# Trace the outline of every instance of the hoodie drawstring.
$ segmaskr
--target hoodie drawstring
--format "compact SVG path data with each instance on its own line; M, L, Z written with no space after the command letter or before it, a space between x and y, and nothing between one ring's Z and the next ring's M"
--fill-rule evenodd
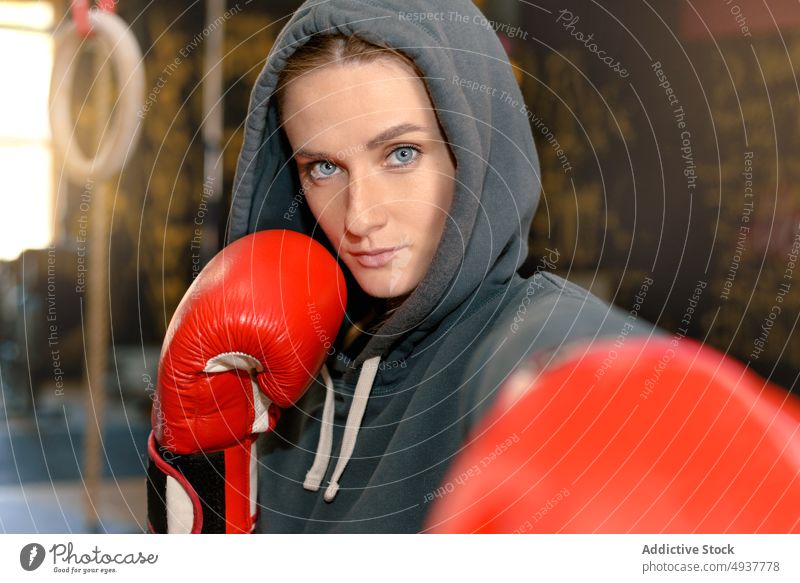
M334 392L332 380L326 365L323 365L321 373L326 386L326 394L323 411L320 436L313 464L307 473L303 485L306 490L314 491L318 491L320 485L328 466L332 448L334 408Z
M331 503L340 488L338 482L353 453L361 423L379 366L381 356L375 356L365 361L362 366L356 386L352 403L347 418L338 460L329 484L324 494L324 500ZM333 437L334 397L333 383L327 368L323 366L322 373L326 386L326 393L319 442L312 467L307 473L303 485L306 490L318 491L330 460Z

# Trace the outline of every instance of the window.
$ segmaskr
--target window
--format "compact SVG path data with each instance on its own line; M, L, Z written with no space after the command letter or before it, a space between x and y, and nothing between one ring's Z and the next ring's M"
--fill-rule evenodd
M13 2L0 1L0 77L3 81L0 87L0 259L13 259L25 248L44 248L51 242L53 226L53 195L52 174L53 168L48 115L49 82L52 64L52 43L53 9L51 3L45 1Z

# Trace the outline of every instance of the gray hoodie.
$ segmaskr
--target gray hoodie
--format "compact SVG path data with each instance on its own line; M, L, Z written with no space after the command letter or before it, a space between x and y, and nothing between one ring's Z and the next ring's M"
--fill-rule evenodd
M540 191L539 165L523 98L493 24L467 0L308 0L294 13L277 39L252 92L243 145L236 173L229 226L229 241L260 229L289 229L310 234L333 250L304 203L290 145L279 124L272 94L286 59L312 35L330 33L354 34L374 43L396 47L413 59L422 72L457 166L455 195L442 238L427 274L407 299L353 353L344 353L336 343L323 371L302 400L283 415L275 431L259 442L259 532L420 532L431 505L449 492L441 485L443 475L512 370L535 352L544 364L561 346L602 335L638 334L649 330L583 290L541 269L525 280L517 273L528 253L527 238ZM369 301L340 262L348 278L349 298L343 330L357 320Z

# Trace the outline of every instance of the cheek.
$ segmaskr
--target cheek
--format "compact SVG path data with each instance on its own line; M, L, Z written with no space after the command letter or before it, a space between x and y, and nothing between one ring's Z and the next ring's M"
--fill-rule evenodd
M341 196L335 197L320 196L318 192L316 196L307 196L306 200L310 210L321 228L331 242L335 244L339 242L343 235L344 215L344 209Z
M437 208L437 213L443 217L447 217L451 209L455 188L455 183L454 178L450 175L439 175L437 178L437 183L434 197L434 201Z
M452 202L454 183L452 177L438 173L430 173L416 184L410 192L415 193L405 201L405 211L410 220L419 225L419 229L428 229L441 226L447 218Z

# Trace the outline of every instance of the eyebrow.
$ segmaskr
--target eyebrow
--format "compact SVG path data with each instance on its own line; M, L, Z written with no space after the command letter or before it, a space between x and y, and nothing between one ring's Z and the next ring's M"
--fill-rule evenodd
M368 151L376 148L382 144L407 133L418 131L427 131L429 128L408 122L406 122L391 127L383 131L368 142L365 147ZM332 159L337 157L327 153L318 151L312 151L301 148L295 152L295 156L301 156L309 158L313 158Z

